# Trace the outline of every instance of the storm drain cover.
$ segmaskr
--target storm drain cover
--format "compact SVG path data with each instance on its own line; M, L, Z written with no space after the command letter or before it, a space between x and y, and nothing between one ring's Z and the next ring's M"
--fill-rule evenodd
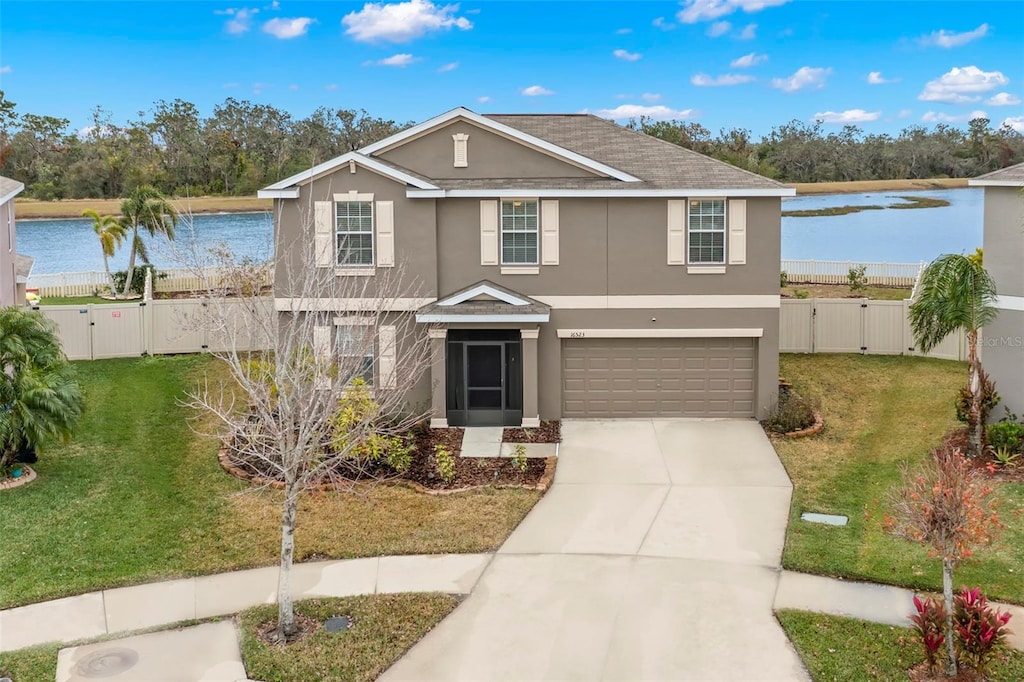
M350 618L346 616L330 617L325 622L324 626L326 631L334 633L346 631L352 626L352 622Z
M82 659L75 667L75 674L87 678L99 678L112 677L130 669L136 665L139 659L138 652L132 649L124 648L109 648L97 651Z
M836 526L843 526L847 525L848 517L840 515L823 514L819 513L806 512L801 514L801 519L806 521Z

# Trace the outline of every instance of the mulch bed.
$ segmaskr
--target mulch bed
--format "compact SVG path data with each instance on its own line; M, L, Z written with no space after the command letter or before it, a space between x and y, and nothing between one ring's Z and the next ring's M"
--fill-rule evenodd
M398 473L382 462L371 471L337 471L336 476L348 483L355 481L379 481L408 485L421 491L445 493L486 486L546 489L553 477L554 459L527 458L524 470L517 468L511 458L464 458L460 456L464 428L431 429L424 421L412 429L410 436L413 442L412 463L407 471ZM231 447L223 447L219 454L220 465L229 473L258 485L281 487L277 474L270 465L261 461L240 461ZM451 483L445 483L438 474L434 451L439 444L445 447L454 455L455 475ZM329 482L314 488L327 490L337 487Z
M911 682L983 682L988 679L976 671L975 669L963 666L958 666L958 674L952 678L945 675L944 664L937 665L933 670L925 661L908 670L908 675Z
M561 443L560 420L547 420L541 422L540 427L526 428L505 428L503 435L503 442L510 443Z
M1024 483L1024 463L1008 467L1000 465L991 454L986 452L983 457L969 460L980 474L990 480L1002 482ZM968 430L965 426L947 433L943 440L943 447L957 448L963 453L967 452L969 440Z
M294 613L295 623L298 628L298 632L286 641L277 638L277 619L261 624L256 630L256 636L259 641L270 646L282 647L288 644L293 644L303 640L312 635L321 628L322 623L315 619L296 612Z

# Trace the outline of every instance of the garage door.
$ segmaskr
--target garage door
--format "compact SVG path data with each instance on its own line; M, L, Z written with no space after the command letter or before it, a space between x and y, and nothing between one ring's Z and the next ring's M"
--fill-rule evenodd
M563 416L567 418L672 417L749 417L754 415L756 340L751 338L706 339L563 339Z

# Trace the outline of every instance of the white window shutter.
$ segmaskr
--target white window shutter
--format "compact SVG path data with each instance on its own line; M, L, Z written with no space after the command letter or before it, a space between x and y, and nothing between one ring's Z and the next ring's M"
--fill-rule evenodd
M668 200L667 246L667 264L672 265L685 265L686 223L686 210L687 202L683 200Z
M559 265L559 200L546 200L541 202L541 251L542 265Z
M314 222L315 230L314 239L315 261L316 267L333 267L335 263L333 255L334 227L334 203L330 201L316 201L314 207Z
M378 336L379 349L378 354L379 359L378 363L381 389L394 389L397 385L396 367L397 363L396 326L380 326Z
M395 263L394 210L393 201L376 201L376 227L377 235L376 253L377 266L382 267L394 267Z
M468 143L469 135L464 133L453 134L454 146L454 167L468 167Z
M480 205L480 231L481 265L496 265L500 262L498 258L499 252L499 202L495 200L481 200Z
M746 264L746 223L747 203L745 199L729 200L727 217L728 225L728 264L735 265Z
M318 325L313 328L313 353L317 368L316 377L314 381L314 387L318 389L330 388L331 378L325 371L329 366L331 359L333 326Z

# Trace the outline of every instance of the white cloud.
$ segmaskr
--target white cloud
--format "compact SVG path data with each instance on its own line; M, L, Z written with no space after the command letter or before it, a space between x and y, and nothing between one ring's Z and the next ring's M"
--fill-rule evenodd
M268 21L263 25L263 31L280 39L290 39L302 36L306 34L310 25L314 23L314 19L307 17L298 17L296 18L275 18Z
M897 118L902 119L909 117L913 113L911 109L902 109L897 113Z
M331 84L325 85L324 90L329 91L335 91L337 90L339 86L337 84L333 83Z
M711 37L719 37L727 33L732 27L731 23L727 21L721 21L710 24L706 31L706 34Z
M617 49L613 51L612 55L618 59L629 61L638 61L643 56L639 53L631 53L624 49Z
M806 89L820 89L825 87L826 77L832 72L831 68L820 68L804 66L799 69L793 74L786 78L776 78L771 81L772 87L791 93Z
M240 87L241 84L238 82L229 82L224 84L223 83L222 88L227 89L232 89Z
M477 98L477 102L482 103L486 103L490 102L491 98L488 96L481 96Z
M539 85L533 85L528 87L523 88L520 93L525 96L537 96L552 95L556 93Z
M730 62L730 67L735 68L749 68L755 66L768 60L768 56L765 54L759 54L752 52L742 56Z
M1024 134L1024 116L1019 116L1015 117L1009 117L1003 120L1001 125L1010 127L1019 133Z
M737 37L737 39L742 40L753 40L756 36L756 30L758 25L755 23L751 23L744 27L744 28Z
M927 112L923 115L921 120L928 123L960 123L967 122L976 118L987 118L987 113L979 109L966 114L951 115L941 112L935 112L931 111Z
M739 10L749 13L757 12L766 8L785 4L789 0L684 0L682 9L675 15L680 22L689 24L713 20L733 13Z
M404 2L387 4L383 3L366 3L361 11L348 13L342 20L342 24L348 28L344 31L358 41L385 41L397 43L410 41L431 32L450 29L454 27L463 30L469 30L474 25L467 18L453 15L458 11L458 5L439 6L428 0L411 0Z
M409 53L399 53L380 60L363 62L363 66L379 66L404 67L421 60Z
M259 12L259 8L230 8L223 10L215 10L214 14L230 16L231 17L225 24L225 29L229 34L238 35L245 33L250 30L252 23L253 16Z
M660 120L689 118L693 113L693 109L675 110L663 105L655 105L649 106L633 104L623 104L613 109L601 109L591 112L600 117L615 120L623 120L633 118L646 117ZM584 113L591 113L585 110Z
M290 84L288 87L289 90L294 91L298 91L300 88L300 86L296 84Z
M273 87L273 85L271 84L259 82L252 83L252 93L255 95L260 95L266 89Z
M662 100L662 95L659 93L644 93L641 95L641 99L648 102L656 102Z
M985 103L992 106L1012 106L1021 104L1021 98L1010 93L1004 92L1000 92L988 99Z
M13 70L11 66L7 65L2 65L4 66L0 66L0 74L9 74L13 72Z
M273 0L269 6L264 9L268 9L273 10L277 10L280 8L280 4L278 0Z
M983 23L974 30L960 33L944 30L936 31L919 39L920 44L926 46L935 46L943 48L948 48L957 47L983 37L987 35L989 28L988 23Z
M814 114L812 120L835 124L843 124L858 123L876 121L881 115L881 111L869 112L862 109L851 109L840 112L828 111Z
M634 30L630 28L621 28L617 30L616 30L615 34L618 35L624 35L631 34Z
M457 69L459 65L459 62L455 62L447 63L438 68L437 71L438 73L442 73L451 71Z
M928 82L918 98L920 100L952 103L956 104L978 101L982 98L980 94L1007 84L1010 80L1000 71L985 72L972 65L960 68L954 67L939 78Z
M667 21L666 21L664 17L658 17L652 21L652 25L662 30L666 31L670 31L676 29L676 25Z
M743 74L724 74L716 77L712 77L706 74L698 73L691 77L690 81L694 86L703 87L732 86L747 83L756 79L752 76Z
M880 71L873 71L868 74L866 81L870 84L875 85L887 84L899 82L900 79L896 78L886 79Z

